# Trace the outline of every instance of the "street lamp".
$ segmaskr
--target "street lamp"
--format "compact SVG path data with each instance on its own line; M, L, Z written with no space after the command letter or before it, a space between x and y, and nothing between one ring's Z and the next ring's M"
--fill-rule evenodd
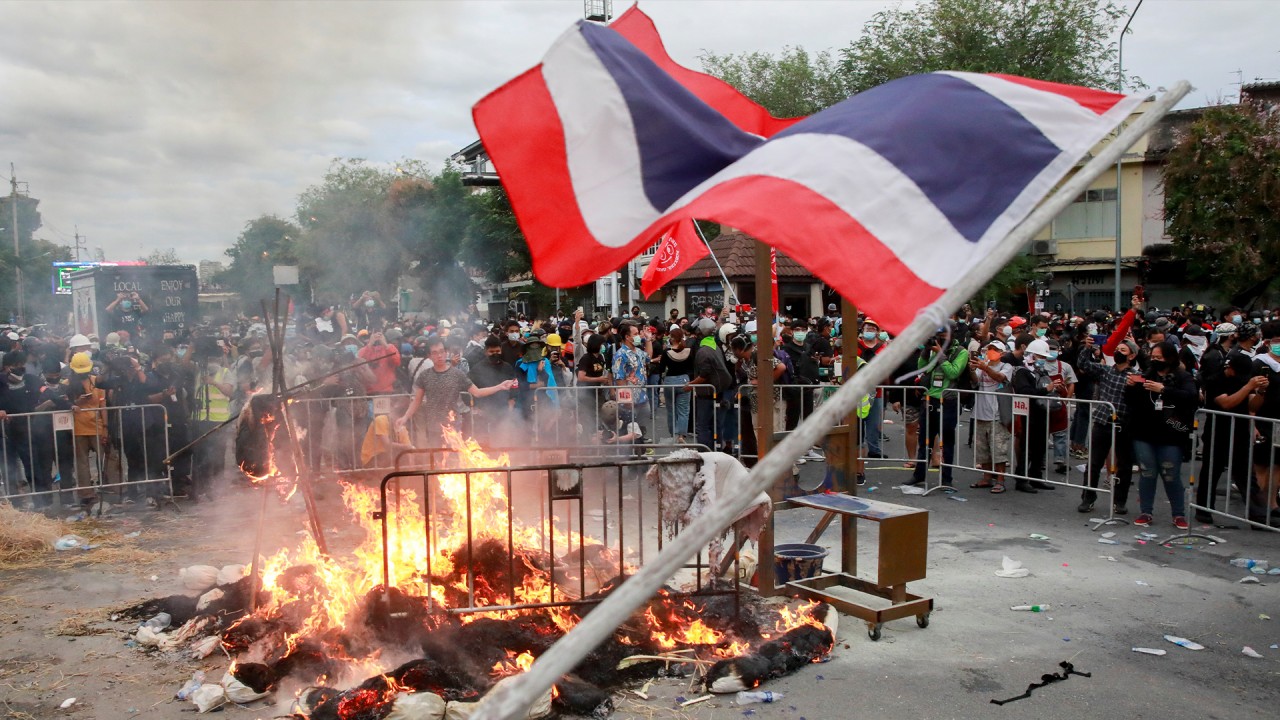
M1115 230L1116 234L1114 272L1114 301L1113 308L1118 311L1121 306L1121 279L1122 201L1122 157L1118 157L1116 163L1116 205ZM1124 93L1123 44L1125 36L1134 17L1142 4L1143 0L1139 0L1130 14L1122 30L1118 43L1117 78L1117 92Z

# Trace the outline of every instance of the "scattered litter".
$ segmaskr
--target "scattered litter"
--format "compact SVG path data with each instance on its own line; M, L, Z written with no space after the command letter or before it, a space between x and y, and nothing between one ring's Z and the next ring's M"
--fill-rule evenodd
M1038 613L1047 611L1051 609L1051 605L1047 604L1039 604L1035 605L1025 605L1011 606L1010 611L1026 611Z
M1140 586L1146 587L1150 587L1150 585L1146 582L1142 580L1136 580L1135 583Z
M1203 650L1204 646L1188 639L1170 635L1163 635L1164 639L1174 644L1190 650Z
M62 710L70 707L76 703L77 698L71 697L63 701L59 706ZM1246 650L1250 650L1247 647Z
M1114 531L1110 531L1101 534L1100 537L1109 539L1115 537L1116 533Z
M961 502L967 502L967 499L958 495L952 495L951 494L950 499Z
M1112 556L1097 556L1101 559L1104 559L1110 562L1117 562L1117 560Z
M88 516L87 512L83 511L72 515L67 518L67 522L80 522L86 520Z
M1002 560L1002 569L993 572L997 577L1008 578L1019 578L1029 576L1029 569L1023 567L1022 562L1011 560L1008 556L1004 556Z
M1250 572L1256 575L1266 575L1268 571L1266 568L1256 566L1252 568L1251 567Z
M1270 644L1270 649L1280 649L1280 644L1272 644L1271 646Z
M714 696L710 695L705 695L700 697L684 701L680 703L680 707L687 707L696 704L704 702L711 699Z
M198 660L206 658L213 653L213 651L219 647L221 640L220 636L216 634L201 639L193 643L190 648L192 659Z
M1268 561L1259 561L1248 558L1241 557L1230 560L1231 565L1244 569L1249 569L1260 563L1265 570L1268 565Z
M784 698L784 694L780 692L766 691L739 691L736 695L735 703L739 705L744 705L758 703L772 703Z
M924 495L926 491L925 489L917 486L909 485L901 485L897 488L905 495Z
M1260 584L1260 580L1255 576L1246 576L1239 581L1239 583L1244 584Z
M1099 538L1097 542L1101 544L1114 545L1119 545L1118 541L1106 538Z
M1051 539L1050 537L1042 534L1037 533L1033 533L1028 536L1031 539L1041 541L1047 541Z
M146 628L156 632L162 631L167 628L172 622L172 618L170 614L161 612L141 624L140 627Z
M1257 652L1252 648L1248 646L1244 646L1241 653L1248 657L1255 658L1262 658L1263 656Z
M1272 568L1268 571L1268 575L1280 575L1280 567L1275 567L1277 568Z
M204 670L197 670L192 677L183 687L179 689L175 696L178 700L186 700L190 699L193 693L203 685L206 676Z
M142 532L140 531L135 531L127 534L123 537L130 538L136 538L141 536Z
M1140 647L1133 647L1131 651L1139 653L1157 656L1163 656L1167 654L1165 650L1161 649L1146 648Z
M1075 466L1076 470L1081 473L1085 473L1087 470L1087 464L1080 464Z
M150 581L155 582L159 579L157 575L152 575L149 577Z
M203 593L215 587L218 583L219 568L206 565L195 565L180 569L179 574L185 588L190 591L198 593Z
M95 546L90 545L88 540L77 535L71 534L60 536L54 543L55 550L62 551L78 549L88 550Z
M869 486L865 488L866 493L867 492L873 492L877 490L878 490L878 486Z
M1144 545L1148 543L1146 542L1148 541L1139 539L1137 542L1139 543L1137 544Z
M1259 615L1259 619L1262 620L1269 620L1272 618L1267 614L1263 613Z
M1069 564L1067 563L1063 563L1062 566L1065 567L1069 567Z
M1134 538L1148 540L1157 539L1158 535L1154 533L1140 533L1134 536L1136 537Z

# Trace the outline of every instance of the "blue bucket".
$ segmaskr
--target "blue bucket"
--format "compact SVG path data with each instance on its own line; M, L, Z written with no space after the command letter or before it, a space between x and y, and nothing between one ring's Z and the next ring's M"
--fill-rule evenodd
M774 549L776 582L780 585L795 580L813 578L822 572L823 561L829 554L829 550L821 546L803 543L776 545Z

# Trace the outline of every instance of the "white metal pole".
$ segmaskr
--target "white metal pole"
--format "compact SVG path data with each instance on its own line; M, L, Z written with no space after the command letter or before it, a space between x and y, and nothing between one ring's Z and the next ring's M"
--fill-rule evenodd
M906 360L914 349L948 320L950 309L959 307L983 287L989 279L1022 251L1023 247L1172 108L1191 88L1184 80L1160 98L1149 111L1131 125L1072 177L999 243L986 258L931 305L923 309L901 335L815 411L754 467L743 487L691 523L650 562L646 564L533 664L529 671L490 691L471 717L476 720L525 718L527 708L603 641L708 542L724 531L757 496L790 472L794 461L853 409L861 397L865 395Z
M1114 299L1113 310L1118 313L1121 307L1122 217L1122 158L1117 158L1115 169L1116 191L1116 210L1115 214L1116 234L1114 268ZM1131 22L1142 4L1143 0L1139 0L1123 28L1118 42L1117 85L1116 92L1124 93L1123 58L1123 43Z

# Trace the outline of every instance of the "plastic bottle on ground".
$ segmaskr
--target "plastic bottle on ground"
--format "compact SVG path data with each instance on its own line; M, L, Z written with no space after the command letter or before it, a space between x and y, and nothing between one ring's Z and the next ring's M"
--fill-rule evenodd
M189 681L176 693L175 697L180 700L188 700L195 691L204 683L206 676L204 670L197 670Z
M160 632L168 628L172 621L171 615L167 613L161 612L140 625L156 632Z
M736 696L736 704L743 705L758 703L773 703L783 698L784 694L780 692L766 691L739 691Z
M1038 613L1047 611L1051 609L1051 605L1047 604L1037 604L1035 605L1025 605L1011 606L1009 610L1016 611L1028 611Z

